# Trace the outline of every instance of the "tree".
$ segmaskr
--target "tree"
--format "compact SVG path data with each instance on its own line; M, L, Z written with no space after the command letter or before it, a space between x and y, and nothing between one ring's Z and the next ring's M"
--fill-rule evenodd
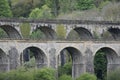
M32 10L32 9L37 8L35 7L41 8L41 5L42 7L45 3L45 1L43 0L12 0L12 5L11 3L12 7L12 10L14 17L23 17L28 18L30 13Z
M46 5L44 5L44 7L43 5L41 9L37 8L33 9L29 16L29 18L36 19L41 19L39 18L44 19L48 19L52 18L51 9Z
M28 15L31 11L33 7L31 2L29 1L25 1L27 0L23 1L20 1L14 5L12 6L12 10L14 17L28 17Z
M50 8L51 8L51 11L54 16L56 16L60 13L58 13L59 9L59 0L45 0L45 4Z
M10 7L7 0L0 0L0 17L12 17L12 13L10 9Z
M59 3L60 10L59 8L60 13L64 13L73 12L71 11L76 10L77 6L76 7L77 3L77 0L60 0Z
M105 80L107 71L107 61L106 54L100 50L100 51L97 52L95 56L94 63L94 67L95 65L94 70L95 68L95 73L98 79Z
M77 5L78 9L83 10L87 10L92 8L96 5L94 5L94 0L77 0L78 5L77 3Z

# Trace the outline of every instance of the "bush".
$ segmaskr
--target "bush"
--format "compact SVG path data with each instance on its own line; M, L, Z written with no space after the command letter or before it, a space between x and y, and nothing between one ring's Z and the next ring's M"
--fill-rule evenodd
M58 80L72 80L72 77L68 75L64 74L65 75L60 76Z
M44 68L39 70L38 70L35 75L34 78L34 80L55 80L55 71L53 69L49 68Z
M96 76L92 74L86 73L84 74L83 74L79 77L75 80L97 80Z
M115 70L109 73L107 77L107 80L120 80L120 69L116 69L118 70Z
M58 71L58 76L61 76L65 74L70 75L72 74L72 64L73 63L69 62L67 63L63 66L59 66Z
M24 71L14 70L16 71L11 71L7 73L6 74L5 79L3 80L33 80L33 73L28 71Z
M4 80L5 78L5 74L4 73L0 73L0 80Z

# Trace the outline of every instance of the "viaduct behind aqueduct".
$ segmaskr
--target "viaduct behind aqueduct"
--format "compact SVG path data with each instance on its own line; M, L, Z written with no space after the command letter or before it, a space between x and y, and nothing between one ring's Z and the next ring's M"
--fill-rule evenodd
M0 70L1 72L6 71L8 71L12 69L15 69L23 63L23 54L25 50L26 49L30 49L31 51L35 53L36 66L41 69L43 66L52 67L56 69L58 68L59 58L60 53L64 52L66 50L71 54L72 58L72 77L76 77L85 72L95 73L94 72L94 57L97 51L102 50L106 53L107 57L107 72L108 72L115 69L120 67L120 41L119 43L120 37L120 22L100 21L91 21L71 20L28 20L16 19L18 20L12 19L0 19L0 28L4 30L7 34L9 38L10 39L1 39L0 42ZM40 29L45 35L48 39L46 40L27 40L23 39L20 28L20 23L29 23L30 25L30 33L34 32L35 30ZM57 25L58 25L60 24L64 25L64 28L66 32L66 36L64 40L59 40L56 33ZM69 40L67 39L72 30L77 31L75 32L79 34L80 40ZM97 35L99 38L98 40L96 37ZM104 34L108 35L107 38Z

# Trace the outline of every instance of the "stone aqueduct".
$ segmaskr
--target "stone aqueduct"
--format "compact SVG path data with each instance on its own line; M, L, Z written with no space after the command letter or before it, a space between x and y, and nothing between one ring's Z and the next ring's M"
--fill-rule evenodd
M29 48L31 51L35 53L36 64L38 68L42 68L44 66L52 67L56 69L58 68L58 64L59 60L58 57L62 51L67 50L71 54L73 62L72 65L72 75L73 77L77 77L81 74L85 72L95 73L94 72L94 57L97 51L102 50L105 52L106 52L107 58L107 72L108 72L115 69L120 67L120 44L119 40L120 36L120 22L100 21L90 21L70 20L37 20L13 19L0 19L0 28L1 28L8 34L9 38L10 39L1 39L0 42L0 70L1 72L6 71L8 71L12 69L15 69L20 66L23 62L23 54L22 54L25 50ZM20 29L20 24L22 23L29 23L31 27L31 32L30 30L31 34L34 30L39 29L47 36L49 40L43 41L45 40L24 40L22 37ZM58 24L63 24L66 31L66 35L65 40L58 40L56 34L56 29ZM67 37L71 31L72 30L76 31L79 35L81 39L80 41L71 41L67 40ZM106 31L110 33L110 40L103 38L105 39L99 40L95 40L95 34L96 32L98 36L102 37L102 35L102 34L106 32Z

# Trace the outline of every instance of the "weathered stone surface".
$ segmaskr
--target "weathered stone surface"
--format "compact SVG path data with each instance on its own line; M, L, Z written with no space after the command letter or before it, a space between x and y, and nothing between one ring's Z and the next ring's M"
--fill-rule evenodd
M10 70L15 69L19 66L19 61L18 63L19 59L18 61L19 57L19 55L17 49L15 47L11 47L11 49L9 51L9 60Z
M55 53L56 55L56 49L52 48L49 50L50 63L50 67L56 68L56 58Z

